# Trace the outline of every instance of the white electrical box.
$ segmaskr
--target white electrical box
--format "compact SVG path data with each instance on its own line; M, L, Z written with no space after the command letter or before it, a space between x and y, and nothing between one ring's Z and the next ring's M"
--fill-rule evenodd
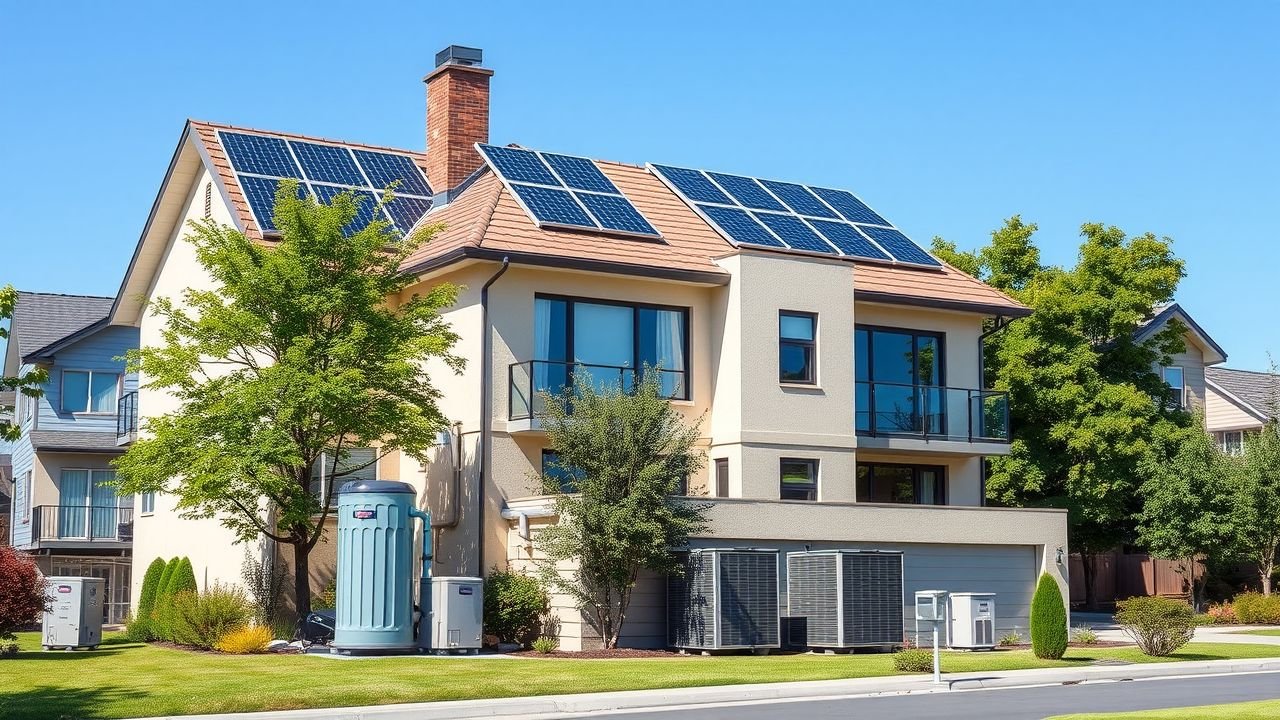
M47 578L47 594L51 608L43 614L41 646L46 650L57 648L72 649L79 647L96 648L101 642L106 582L104 578L90 577L57 576Z
M915 592L915 607L916 611L915 620L920 621L935 622L945 620L945 606L947 591L939 590L923 590Z
M996 595L992 593L952 593L948 599L947 645L954 649L991 649L995 647L995 621Z
M431 614L429 618L429 643L425 648L437 653L460 652L477 653L482 646L483 638L483 579L476 577L432 577L431 581Z

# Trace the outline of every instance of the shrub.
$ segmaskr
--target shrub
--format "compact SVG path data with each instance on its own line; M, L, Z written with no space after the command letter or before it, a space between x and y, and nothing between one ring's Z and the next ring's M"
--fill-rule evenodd
M168 587L168 594L173 595L179 592L188 591L198 591L198 585L194 573L192 564L188 557L182 557L173 575L171 576Z
M140 592L136 615L129 622L126 629L126 637L136 642L144 642L154 638L151 626L151 616L154 609L160 580L166 567L165 561L159 558L155 558L146 570Z
M272 553L264 560L257 559L246 546L241 570L243 583L251 597L257 625L270 626L279 619L282 592L286 574L283 564Z
M558 648L558 640L550 636L540 636L531 643L534 650L542 654L549 654Z
M1038 582L1032 601L1030 612L1030 629L1032 649L1037 658L1046 659L1060 659L1066 652L1068 641L1066 610L1058 584L1048 573L1043 573Z
M1231 603L1239 622L1245 624L1280 624L1280 595L1265 596L1256 592L1247 592L1236 596Z
M1158 596L1133 598L1118 604L1118 610L1115 617L1116 621L1137 644L1144 654L1156 657L1167 656L1189 641L1194 634L1194 612L1186 603Z
M266 652L269 644L274 638L270 628L261 625L244 626L230 630L221 636L213 647L219 651L232 654L254 654Z
M242 591L236 587L215 583L204 594L184 589L171 598L173 633L174 642L208 649L213 648L218 641L229 632L246 626L252 615L252 610Z
M331 610L336 609L336 579L332 579L327 583L319 594L313 594L311 602L311 606L313 610Z
M540 632L542 615L547 611L548 601L546 593L537 579L521 573L494 568L485 580L484 595L484 626L486 631L496 636L499 643L526 643Z
M171 594L169 590L170 583L180 563L180 559L176 557L170 559L166 564L156 586L156 595L150 616L147 621L149 625L148 631L151 639L172 640L172 633L169 614Z
M904 649L893 654L893 660L894 668L900 672L932 672L933 666L933 656L931 651L920 649Z
M1205 615L1211 622L1211 624L1235 624L1239 622L1235 608L1231 603L1214 604L1208 608Z
M1000 637L997 643L1002 646L1013 646L1022 644L1024 639L1021 633L1016 628L1007 632Z
M1087 645L1093 645L1097 643L1099 638L1095 631L1086 625L1080 625L1073 629L1070 634L1070 641L1080 644Z
M45 589L46 583L32 559L8 546L0 546L0 642L0 655L16 654L15 631L39 621L39 615L49 607Z

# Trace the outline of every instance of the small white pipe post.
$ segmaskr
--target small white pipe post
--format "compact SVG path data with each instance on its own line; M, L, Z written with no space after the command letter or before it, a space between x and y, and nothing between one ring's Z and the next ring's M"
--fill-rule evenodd
M939 641L938 622L935 620L932 624L933 628L932 632L933 636L933 680L934 684L941 684L940 667L940 656Z

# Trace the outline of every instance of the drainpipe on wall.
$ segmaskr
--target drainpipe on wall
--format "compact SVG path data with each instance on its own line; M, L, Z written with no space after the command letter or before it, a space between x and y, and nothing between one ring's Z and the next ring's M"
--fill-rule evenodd
M481 412L481 435L479 439L477 506L478 511L476 552L477 556L477 570L474 577L483 577L485 517L485 494L488 448L490 438L492 381L492 345L488 306L488 290L509 268L509 257L503 257L500 268L481 288L482 335L482 382L480 408Z

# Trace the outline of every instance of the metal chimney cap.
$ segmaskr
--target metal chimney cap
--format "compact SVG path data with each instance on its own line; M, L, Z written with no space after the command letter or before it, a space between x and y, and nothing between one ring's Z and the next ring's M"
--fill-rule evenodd
M452 45L438 52L435 57L436 68L447 64L473 66L479 66L483 61L483 49Z

